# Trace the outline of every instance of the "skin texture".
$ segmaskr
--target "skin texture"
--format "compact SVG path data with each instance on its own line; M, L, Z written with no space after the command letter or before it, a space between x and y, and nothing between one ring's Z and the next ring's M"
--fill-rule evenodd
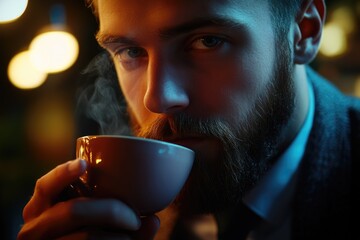
M324 19L324 2L320 0L306 0L297 14L289 24L287 34L278 39L271 22L270 8L266 1L244 1L211 0L179 1L157 0L151 1L99 0L97 4L100 24L97 40L112 55L121 89L124 95L130 115L131 125L135 135L165 140L192 148L197 153L194 169L187 184L174 205L177 211L196 214L211 213L223 210L222 205L234 207L246 191L251 188L271 165L277 155L294 138L305 118L308 105L304 65L313 59L317 51ZM18 239L126 239L153 239L159 227L159 219L155 216L141 218L131 209L119 200L79 198L58 202L58 197L64 188L83 174L86 168L85 161L75 160L58 166L37 181L33 197L23 210L24 225L19 234Z

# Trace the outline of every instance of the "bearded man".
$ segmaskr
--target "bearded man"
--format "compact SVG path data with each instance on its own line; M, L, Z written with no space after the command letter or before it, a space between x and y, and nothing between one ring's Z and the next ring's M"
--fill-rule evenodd
M75 198L59 202L55 201L64 188L83 174L86 169L86 161L76 160L62 164L39 179L32 198L24 209L24 225L19 234L18 239L236 239L306 239L331 238L351 239L353 232L351 221L354 161L360 159L359 146L360 100L346 97L308 67L318 52L325 16L325 4L323 0L261 1L237 0L151 0L95 0L90 3L99 22L97 40L107 53L97 62L91 66L100 73L97 80L113 83L109 84L98 83L91 99L109 101L101 92L114 85L114 76L121 93L119 102L110 97L110 104L115 104L115 116L108 115L110 111L109 104L105 104L106 121L101 121L108 134L118 134L121 119L125 119L128 133L141 137L156 139L182 145L194 150L196 157L191 174L183 190L168 209L159 214L140 218L136 212L118 199ZM248 222L257 222L250 230L242 232L243 225ZM242 218L247 212L254 213L255 217ZM89 107L100 106L94 101ZM110 119L116 119L113 129Z

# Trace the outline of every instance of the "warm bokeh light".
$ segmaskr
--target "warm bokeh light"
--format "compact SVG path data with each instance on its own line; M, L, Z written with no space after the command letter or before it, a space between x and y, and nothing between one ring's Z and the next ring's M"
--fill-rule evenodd
M350 33L354 31L356 25L355 20L356 22L355 17L352 9L348 7L344 6L342 7L336 8L332 14L332 21L336 22L345 32L349 34Z
M320 53L321 53L326 56L330 57L334 57L343 54L347 49L347 39L345 31L338 23L334 22L328 22L324 27L323 35L322 40L320 47Z
M25 11L27 7L28 3L28 0L0 0L0 23L7 23L15 20L21 16Z
M79 45L77 39L71 34L67 32L63 31L50 31L41 34L35 37L31 43L29 48L31 57L31 59L36 67L40 70L45 72L52 73L60 72L65 70L72 66L76 60L78 56L79 50Z
M44 163L52 163L69 160L69 153L75 153L75 149L73 140L75 128L72 107L72 103L67 96L60 93L49 93L39 96L37 100L29 104L25 118L26 122L25 128L28 142L31 147L32 152L39 161L44 161Z
M355 96L360 97L360 77L359 75L355 82L354 93Z
M21 89L30 89L38 87L43 84L47 77L47 74L38 70L37 68L33 66L32 62L30 60L29 51L25 51L19 53L13 57L9 64L8 69L8 75L9 79L13 85Z

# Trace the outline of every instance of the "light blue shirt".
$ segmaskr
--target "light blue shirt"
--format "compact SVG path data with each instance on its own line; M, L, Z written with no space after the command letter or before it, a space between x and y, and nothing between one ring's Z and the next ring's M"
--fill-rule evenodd
M267 227L251 233L248 239L290 239L291 217L291 203L293 198L295 186L297 170L301 162L313 123L315 108L314 92L310 82L308 83L309 101L309 107L306 119L301 129L296 137L291 144L281 156L271 169L261 180L250 193L245 196L243 200L245 204L265 220L268 222Z

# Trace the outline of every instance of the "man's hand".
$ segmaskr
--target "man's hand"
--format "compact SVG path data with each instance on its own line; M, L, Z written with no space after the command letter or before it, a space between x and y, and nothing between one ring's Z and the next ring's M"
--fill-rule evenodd
M85 160L74 160L60 165L55 168L38 180L36 184L33 196L25 207L23 213L24 224L18 235L18 240L67 239L140 239L153 239L159 226L159 219L155 216L151 216L144 218L140 218L134 211L121 201L114 199L104 199L76 198L61 202L56 201L63 190L82 175L85 171L87 166Z

